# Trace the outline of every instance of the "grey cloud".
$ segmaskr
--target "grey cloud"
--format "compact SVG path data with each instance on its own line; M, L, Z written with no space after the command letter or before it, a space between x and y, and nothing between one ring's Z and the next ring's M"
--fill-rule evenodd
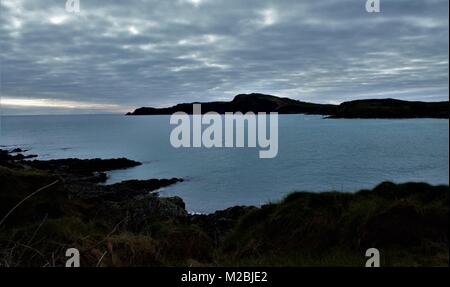
M381 1L382 12L378 14L365 13L365 0L333 1L329 0L313 1L211 0L137 1L97 1L81 0L81 13L73 15L64 11L64 1L5 0L1 2L0 34L1 48L1 93L3 98L52 99L106 105L105 112L112 104L123 108L119 111L145 105L164 106L181 102L229 99L235 94L243 92L261 92L318 102L339 102L357 98L390 97L413 100L448 100L448 2L443 0L413 1ZM34 111L29 107L10 107L3 105L4 113L26 113Z

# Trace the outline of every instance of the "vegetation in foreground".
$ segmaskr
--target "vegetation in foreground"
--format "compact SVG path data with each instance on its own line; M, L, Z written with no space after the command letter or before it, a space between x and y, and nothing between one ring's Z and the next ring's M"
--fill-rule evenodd
M109 186L100 186L90 177L67 176L67 170L62 174L59 168L47 170L41 162L3 161L0 165L0 266L64 266L66 260L65 251L73 247L80 250L82 266L365 266L365 249L373 247L380 249L382 266L448 266L449 262L449 187L416 183L396 184L385 182L370 190L363 190L356 193L329 192L321 193L300 192L292 193L280 202L267 204L260 208L250 207L235 207L207 215L188 215L180 198L163 198L149 191L161 185L174 184L178 180L158 181L131 181Z
M224 243L222 249L222 255L232 264L255 265L335 266L363 266L366 260L364 256L366 249L374 247L380 250L382 266L448 266L449 198L449 186L433 186L422 183L393 184L387 181L370 190L363 190L356 193L327 192L321 193L298 192L290 194L282 202L263 206L243 217Z

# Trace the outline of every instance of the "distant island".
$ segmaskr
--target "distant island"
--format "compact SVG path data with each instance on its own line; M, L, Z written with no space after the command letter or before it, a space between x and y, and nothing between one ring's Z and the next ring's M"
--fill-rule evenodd
M305 102L288 98L284 98L263 94L253 93L251 94L239 94L230 102L221 101L200 103L202 106L202 114L213 111L222 114L226 112L240 112L245 113L250 111L255 112L277 112L280 114L306 114L327 116L329 118L440 118L449 119L449 101L435 102L405 101L394 99L375 99L357 100L345 102L338 105L328 104L321 104ZM164 108L142 107L126 114L129 115L169 115L181 111L192 115L192 105L196 103L183 103L170 107Z

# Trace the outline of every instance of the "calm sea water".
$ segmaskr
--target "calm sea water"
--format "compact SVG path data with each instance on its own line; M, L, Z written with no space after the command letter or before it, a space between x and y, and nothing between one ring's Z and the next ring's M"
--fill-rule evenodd
M65 158L69 157L88 158L99 157L104 158L125 157L143 162L143 166L110 172L110 183L128 179L136 179L183 177L186 181L161 190L161 195L177 195L183 198L191 212L210 212L236 205L256 205L278 200L292 191L326 191L330 190L353 191L363 188L370 188L385 180L397 182L422 181L434 184L449 184L449 121L429 119L387 120L373 120L323 119L319 116L283 115L279 116L279 153L275 159L260 159L256 148L212 149L201 148L176 149L171 146L169 136L172 128L169 124L169 116L153 116L129 117L118 115L84 115L80 116L6 116L1 118L0 145L4 148L19 146L39 155L41 159Z

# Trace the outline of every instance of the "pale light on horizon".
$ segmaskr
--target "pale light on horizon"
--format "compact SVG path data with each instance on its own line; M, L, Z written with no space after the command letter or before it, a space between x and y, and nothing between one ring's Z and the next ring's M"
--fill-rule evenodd
M121 106L116 104L104 103L96 103L76 101L63 100L51 99L37 99L23 98L19 98L1 97L0 102L1 106L20 107L27 107L31 108L38 107L51 108L74 109L86 109L101 110L114 111L118 112L127 110Z

